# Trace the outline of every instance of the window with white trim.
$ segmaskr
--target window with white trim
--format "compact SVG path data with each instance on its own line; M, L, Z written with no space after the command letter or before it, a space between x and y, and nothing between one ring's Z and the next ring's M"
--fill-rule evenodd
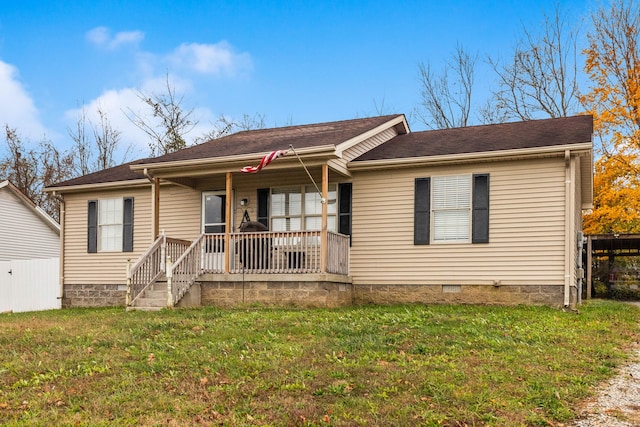
M471 237L471 219L472 207L471 198L472 194L471 189L471 175L457 175L453 176L437 176L432 178L431 203L433 235L433 242L469 242Z
M99 200L98 207L98 251L122 251L123 233L123 198L107 199Z
M272 188L270 201L271 231L290 231L313 230L320 230L322 214L321 194L317 192L314 186L293 186ZM336 185L329 185L328 200L334 203L328 203L328 222L327 227L329 231L337 231L337 225L336 204L335 202L337 194Z

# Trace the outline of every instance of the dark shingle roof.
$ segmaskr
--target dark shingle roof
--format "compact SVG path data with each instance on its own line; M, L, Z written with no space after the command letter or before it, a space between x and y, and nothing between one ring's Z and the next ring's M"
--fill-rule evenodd
M219 157L268 152L280 149L287 149L291 143L296 148L302 148L326 145L336 145L368 131L401 115L388 115L375 117L322 123L238 132L227 136L148 160L149 163L155 163Z
M144 178L143 174L137 171L131 171L130 166L135 164L156 163L231 156L254 153L258 154L275 150L288 148L291 143L296 148L302 148L334 144L338 144L383 124L402 115L388 115L383 116L287 127L246 131L240 132L161 156L153 158L141 159L59 183L49 186L52 188L133 180Z
M125 181L140 179L144 179L144 175L141 173L130 169L130 165L144 163L150 159L141 159L92 173L85 175L66 181L50 185L49 188L53 188L91 184Z
M397 136L385 143L361 155L354 162L363 161L462 154L530 148L536 148L559 145L592 142L593 118L589 115L582 115L565 118L559 118L448 129L416 132Z

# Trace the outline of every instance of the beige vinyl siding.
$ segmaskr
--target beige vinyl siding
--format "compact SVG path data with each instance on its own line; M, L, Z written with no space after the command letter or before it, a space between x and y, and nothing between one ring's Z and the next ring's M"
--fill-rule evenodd
M538 160L499 162L459 166L414 168L380 172L371 171L355 173L353 180L353 244L351 254L351 274L355 284L492 284L496 279L505 284L564 284L564 159ZM490 244L465 243L413 245L414 178L473 173L490 173Z
M201 205L202 191L199 189L195 189L174 185L161 185L160 192L160 204L159 227L160 231L164 230L165 234L170 237L193 241L201 234ZM151 216L148 221L152 221Z
M77 194L71 193L65 195L65 225L64 229L65 249L63 261L64 284L126 284L126 265L128 259L135 261L152 243L151 235L152 231L151 210L151 186L147 187ZM134 252L109 252L87 253L87 213L89 200L95 200L125 197L134 197L134 221L133 225L134 235Z
M2 187L0 191L0 228L2 237L0 239L0 261L36 259L59 257L59 235L50 227L29 207L7 187Z
M361 142L350 148L345 150L342 156L346 161L350 161L354 159L376 147L389 140L398 134L396 128L392 127L381 132Z

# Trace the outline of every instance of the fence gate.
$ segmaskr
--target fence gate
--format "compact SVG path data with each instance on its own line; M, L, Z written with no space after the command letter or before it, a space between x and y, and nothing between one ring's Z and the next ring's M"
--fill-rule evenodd
M51 258L47 259L0 261L0 313L8 311L19 312L55 309L61 308L61 302L59 298L59 258Z

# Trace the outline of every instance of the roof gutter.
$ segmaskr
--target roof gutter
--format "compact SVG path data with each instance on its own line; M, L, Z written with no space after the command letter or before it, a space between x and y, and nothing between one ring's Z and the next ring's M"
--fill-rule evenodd
M446 155L402 158L360 161L353 161L348 164L349 170L368 170L375 169L394 168L404 166L419 166L440 165L454 163L458 164L494 160L507 160L517 158L548 157L553 156L564 156L565 151L569 150L573 155L582 156L589 156L593 147L591 142L584 143L570 144L557 146L508 150L492 151L473 153L465 153Z

